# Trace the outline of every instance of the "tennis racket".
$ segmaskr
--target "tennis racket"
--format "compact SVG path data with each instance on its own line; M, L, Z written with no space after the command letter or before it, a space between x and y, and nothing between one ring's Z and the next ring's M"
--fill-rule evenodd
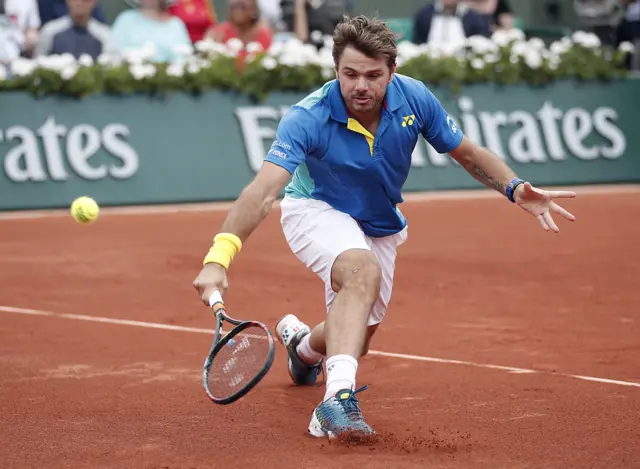
M245 395L260 382L272 366L275 353L275 341L268 329L263 323L256 321L241 321L227 316L220 292L216 289L210 297L209 302L216 319L216 325L214 339L209 353L205 360L202 377L204 389L210 400L217 404L225 405L236 401ZM224 321L236 326L224 335L222 325Z

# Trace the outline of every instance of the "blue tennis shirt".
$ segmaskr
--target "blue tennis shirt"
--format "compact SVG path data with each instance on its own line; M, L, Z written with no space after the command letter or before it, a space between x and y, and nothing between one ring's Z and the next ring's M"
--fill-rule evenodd
M338 210L346 213L356 220L365 234L372 237L382 237L397 233L406 226L406 220L396 205L403 201L402 189L411 168L411 156L420 134L440 153L447 153L455 149L462 141L463 133L453 122L438 100L422 82L396 73L387 89L380 123L375 137L354 119L350 117L340 91L338 80L328 81L324 86L290 108L279 123L274 141L265 159L288 170L294 176L284 191L290 197L322 200Z

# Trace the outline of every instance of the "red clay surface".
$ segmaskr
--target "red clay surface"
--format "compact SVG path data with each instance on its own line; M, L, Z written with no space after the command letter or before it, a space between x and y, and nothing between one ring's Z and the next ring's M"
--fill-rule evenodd
M635 468L640 467L640 388L560 377L561 372L640 383L640 193L622 195L584 195L563 204L578 217L574 224L555 218L562 230L559 236L542 232L536 220L502 199L408 203L402 208L410 223L409 240L400 250L392 306L371 348L377 350L535 369L542 373L520 374L468 366L373 356L362 358L357 382L371 387L360 395L364 415L383 437L375 446L350 448L311 438L305 434L311 412L324 390L291 387L280 346L271 372L246 398L230 406L215 406L207 400L200 384L200 368L210 345L209 335L0 312L0 460L3 468L80 467L121 468L208 468L259 467L290 468ZM26 220L0 220L0 305L207 328L213 327L213 319L191 286L204 254L223 219L224 212L134 215L105 214L95 225L80 226L67 217ZM227 302L231 315L262 320L272 327L282 314L292 311L311 324L324 318L322 284L290 252L281 232L276 208L254 234L232 267Z

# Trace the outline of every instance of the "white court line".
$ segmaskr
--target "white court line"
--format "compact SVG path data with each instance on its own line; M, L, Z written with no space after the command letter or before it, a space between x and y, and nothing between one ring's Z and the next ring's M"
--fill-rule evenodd
M117 206L101 207L101 215L140 215L163 214L194 212L216 212L229 210L234 202L218 202L145 205ZM476 200L497 199L503 197L495 191L487 189L474 189L472 190L432 191L424 192L413 192L402 194L406 203L421 203L448 200ZM578 196L636 193L640 193L640 184L616 184L612 185L594 185L554 187L553 190L567 190L576 192ZM30 219L70 217L68 209L49 209L47 210L28 210L0 212L0 221ZM272 209L279 207L280 200L275 200ZM551 188L544 185L545 190Z
M486 369L498 370L516 374L545 374L601 383L640 388L640 383L602 378L562 373L552 373L530 369L488 364L459 360L430 357L370 350L368 354L390 358L446 364L462 365ZM214 330L210 329L198 328L157 323L102 317L75 314L57 313L39 310L5 306L0 306L0 312L52 317L77 320L112 324L133 326L154 329L196 333L213 334Z

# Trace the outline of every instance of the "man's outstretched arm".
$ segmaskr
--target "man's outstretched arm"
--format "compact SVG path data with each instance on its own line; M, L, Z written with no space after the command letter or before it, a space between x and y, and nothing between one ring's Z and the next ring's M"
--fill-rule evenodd
M515 203L529 213L537 218L542 228L547 231L560 232L551 215L552 211L571 221L576 220L573 215L555 203L552 199L559 198L574 198L576 194L570 191L547 191L539 189L518 178L515 173L504 161L484 147L475 144L465 137L457 148L449 152L450 156L456 160L467 172L480 182L506 196L510 201Z

